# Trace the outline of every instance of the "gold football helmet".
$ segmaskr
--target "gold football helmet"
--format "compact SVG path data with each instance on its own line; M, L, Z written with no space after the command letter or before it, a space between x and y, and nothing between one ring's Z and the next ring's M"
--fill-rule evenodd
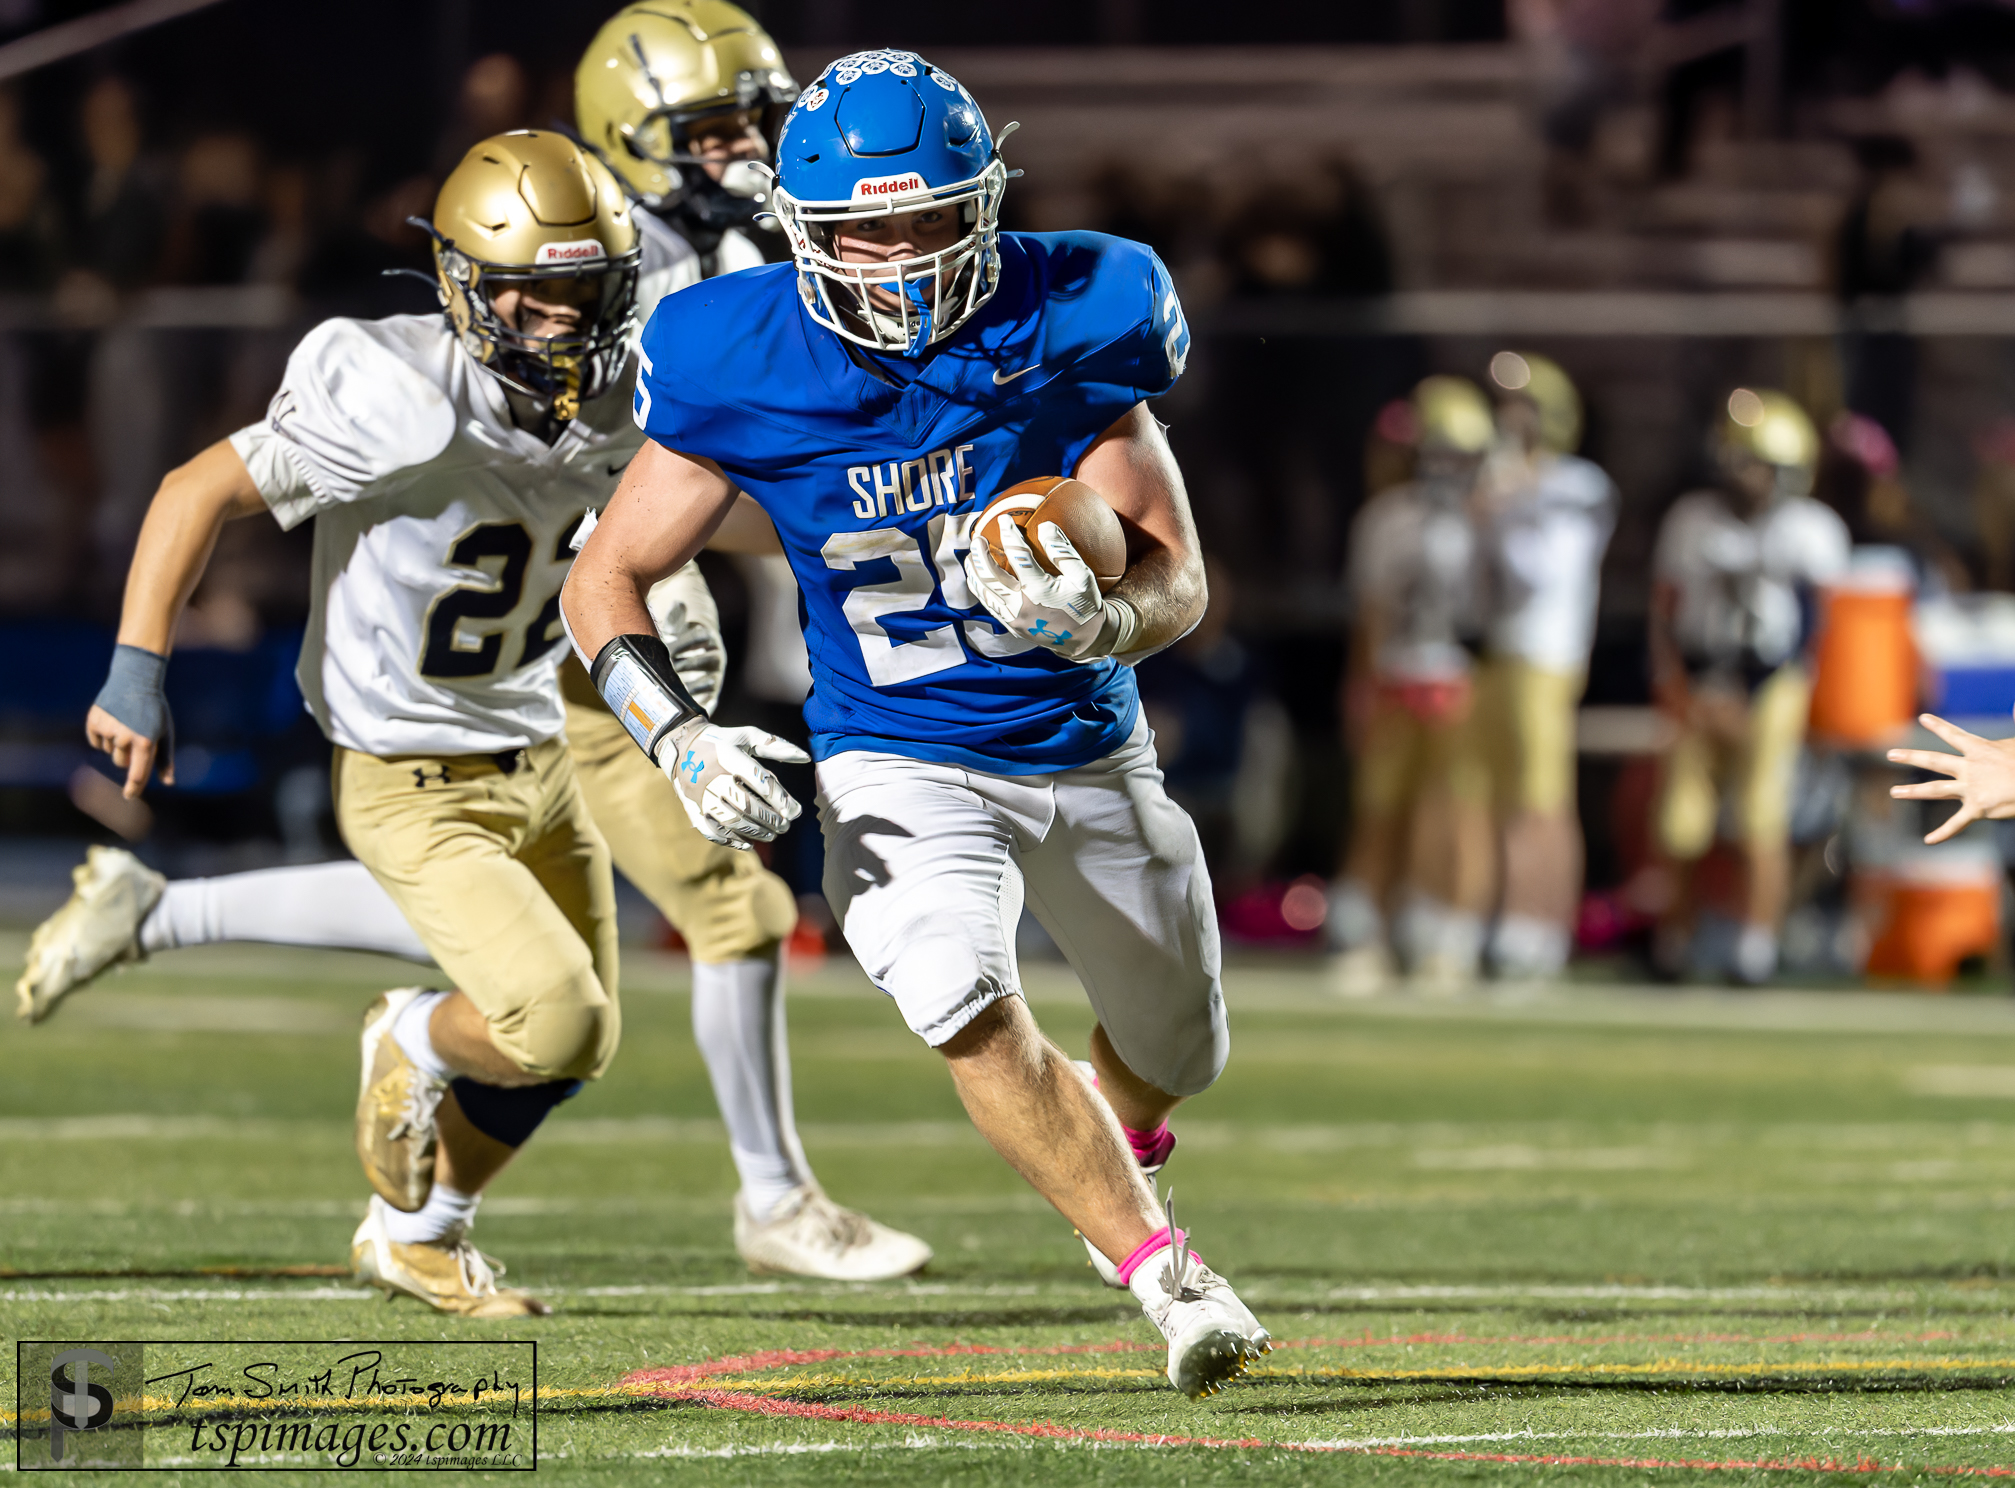
M1489 449L1496 430L1490 406L1479 388L1465 377L1437 375L1423 379L1414 389L1412 400L1418 427L1418 448L1423 452L1479 457Z
M619 176L636 197L655 209L684 196L726 194L747 202L750 218L766 189L766 177L744 164L727 172L719 186L701 172L691 141L697 127L722 123L756 127L768 141L798 90L773 39L746 12L724 0L639 0L620 11L599 30L577 67L575 85L576 122L581 137Z
M560 133L526 130L494 136L473 146L440 189L432 223L422 223L434 238L437 294L463 345L482 366L509 386L550 405L562 424L576 416L582 403L609 389L620 373L634 326L640 236L622 187L598 160ZM519 331L515 305L500 314L496 299L506 291L579 310L578 326L558 336L532 336Z
M1819 454L1819 438L1811 419L1797 402L1779 390L1738 387L1729 396L1718 432L1716 453L1725 468L1732 470L1752 460L1776 469L1776 495L1802 495L1810 490Z
M1583 422L1583 407L1579 394L1563 369L1551 359L1531 352L1500 351L1490 360L1489 369L1492 382L1506 394L1530 401L1538 414L1538 436L1541 447L1559 454L1572 454L1580 445Z

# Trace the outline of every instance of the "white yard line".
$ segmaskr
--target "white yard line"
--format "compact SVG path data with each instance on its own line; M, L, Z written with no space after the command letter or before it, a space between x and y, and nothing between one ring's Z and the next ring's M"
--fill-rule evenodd
M1664 1166L1697 1151L1733 1146L1854 1153L1936 1148L1941 1155L2015 1163L2015 1122L1925 1120L1851 1123L1787 1122L1747 1125L1725 1122L1364 1122L1273 1124L1188 1119L1178 1123L1183 1146L1190 1151L1308 1153L1413 1148L1413 1161L1429 1167L1560 1166L1613 1167ZM276 1140L349 1142L351 1126L343 1120L122 1112L54 1117L0 1117L0 1144L81 1141L241 1141L268 1146ZM540 1146L717 1145L726 1139L719 1119L645 1116L571 1119L562 1114L540 1130ZM965 1121L807 1122L800 1131L813 1146L870 1150L891 1147L978 1147L983 1141Z

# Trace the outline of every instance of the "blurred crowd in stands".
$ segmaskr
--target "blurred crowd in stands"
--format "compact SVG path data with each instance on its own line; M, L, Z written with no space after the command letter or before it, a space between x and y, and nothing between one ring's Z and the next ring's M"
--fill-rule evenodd
M1856 970L1879 958L1856 892L1850 804L1871 798L1852 741L1805 747L1821 591L1843 574L1905 572L1912 603L2015 588L2015 366L2003 337L1926 344L1896 319L1896 297L1922 290L2015 292L2015 114L1997 51L1823 79L1794 55L1766 90L1729 50L1696 43L1742 4L1513 0L1504 16L1517 67L1492 52L1386 68L1411 91L1393 155L1250 124L1273 84L1226 81L1222 108L1274 144L1155 158L1084 139L1073 173L1035 170L1007 196L1009 228L1097 228L1151 242L1174 270L1198 338L1189 375L1165 404L1210 556L1212 607L1201 628L1140 672L1171 786L1202 827L1228 931L1251 942L1330 946L1341 985L1458 984L1480 972L1555 969L1573 948L1639 947L1665 971ZM94 70L30 129L20 88L0 85L0 618L103 628L111 618L140 516L165 470L260 413L300 332L324 316L431 312L430 288L385 271L430 268L425 235L411 226L468 143L499 130L566 117L571 78L498 51L465 67L431 137L405 152L274 146L260 130L159 108L133 70ZM1824 295L1847 310L1841 333L1663 340L1306 327L1329 306L1377 304L1397 290L1474 287L1782 290ZM1696 575L1685 603L1680 548L1763 542L1731 465L1736 391L1763 401L1771 428L1803 427L1811 445L1769 494L1804 503L1799 546L1839 558L1782 576L1764 605L1793 636L1776 655L1735 665L1727 706L1689 694L1680 633L1742 586ZM306 534L234 523L177 640L181 650L278 655L305 610ZM724 707L771 727L794 707L788 575L709 560L737 666ZM28 706L20 666L0 657L0 827L24 833L83 829L73 812L33 804L74 768L6 751L67 736L72 724ZM315 807L298 738L257 791L285 778L299 800L240 815L168 812L164 834L284 833L299 857ZM1533 169L1506 166L1468 108L1480 98L1531 140ZM1636 736L1591 745L1576 704L1637 710ZM799 888L817 882L815 837L781 846ZM1751 714L1778 719L1759 755Z

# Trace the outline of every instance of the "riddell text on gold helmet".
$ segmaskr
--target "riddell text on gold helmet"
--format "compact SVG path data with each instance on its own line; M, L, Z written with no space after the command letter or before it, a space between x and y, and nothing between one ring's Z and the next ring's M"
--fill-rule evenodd
M633 325L640 236L623 190L605 166L565 136L550 131L517 131L485 139L470 149L439 191L432 224L438 292L450 322L472 356L508 384L552 404L557 417L571 420L582 401L605 391L619 371ZM527 336L498 314L493 296L513 284L536 296L540 284L581 311L578 331L550 337Z
M619 11L597 33L577 67L575 93L576 124L582 138L642 200L654 205L675 194L681 185L676 163L688 157L683 133L689 124L719 111L744 110L756 116L766 135L798 90L776 44L748 13L724 0L642 0Z

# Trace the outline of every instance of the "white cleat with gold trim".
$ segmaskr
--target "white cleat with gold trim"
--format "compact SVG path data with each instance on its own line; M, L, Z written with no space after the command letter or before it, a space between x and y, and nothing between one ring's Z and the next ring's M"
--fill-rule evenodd
M163 894L167 880L122 849L94 845L88 850L85 862L73 870L73 892L66 903L34 931L23 972L16 985L18 1015L31 1025L45 1020L64 998L116 964L144 959L139 942L139 927Z

